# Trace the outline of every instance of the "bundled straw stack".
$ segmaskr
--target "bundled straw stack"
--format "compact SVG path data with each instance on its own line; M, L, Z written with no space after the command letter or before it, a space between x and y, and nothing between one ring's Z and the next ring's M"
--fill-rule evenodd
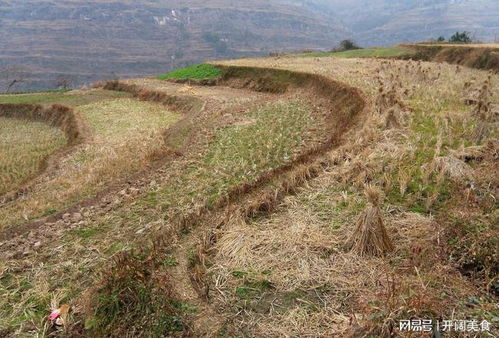
M357 221L356 228L354 232L347 242L347 247L351 250L362 256L382 256L393 250L393 245L384 225L383 219L380 207L380 194L379 190L369 186L365 188L365 194L368 200L368 203L366 207L360 215Z

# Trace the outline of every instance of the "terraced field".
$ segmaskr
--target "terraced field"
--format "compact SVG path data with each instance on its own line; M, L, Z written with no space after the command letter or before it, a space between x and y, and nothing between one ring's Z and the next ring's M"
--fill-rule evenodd
M211 255L207 260L210 289L215 289L213 305L233 321L223 329L229 335L242 333L251 336L346 336L350 334L388 336L397 331L398 321L409 317L430 318L475 318L493 323L497 314L497 268L498 212L497 205L498 189L497 153L498 149L499 77L491 73L445 64L382 60L319 58L312 62L299 57L226 61L223 65L268 67L322 74L360 88L369 99L371 110L361 129L348 135L345 145L329 153L323 160L329 163L324 172L296 195L286 199L275 213L265 218L243 222L235 218L217 230L217 242L206 249ZM345 250L345 245L354 234L354 225L368 201L362 194L366 184L379 188L383 201L385 223L396 250L385 257L362 257ZM481 89L488 101L486 111L481 116L476 105L467 103L478 95ZM386 98L394 96L395 108L386 107ZM480 159L466 155L478 151ZM352 320L360 325L356 330L352 328ZM480 300L472 304L470 299Z
M493 322L497 316L497 174L497 75L450 65L404 61L331 57L311 58L289 57L232 60L215 64L223 74L206 86L168 82L156 79L135 79L102 83L102 89L53 94L0 97L0 101L70 105L81 119L83 140L60 158L58 167L32 184L32 189L1 205L0 302L0 333L4 336L56 335L113 336L369 336L389 336L398 333L398 320L412 318L471 318ZM363 227L380 226L386 247L373 246ZM58 323L47 320L48 313L65 308Z
M18 234L8 242L4 262L20 262L13 251L24 250L25 263L40 267L27 270L20 275L6 267L3 277L5 296L1 307L7 312L11 303L21 292L22 311L4 321L1 326L14 327L24 322L24 309L29 308L32 314L31 329L44 333L48 328L36 323L42 321L52 293L48 291L35 291L35 284L49 285L49 289L59 289L57 301L68 301L93 284L98 276L84 271L100 272L98 266L129 247L144 234L202 205L215 205L235 187L244 182L254 181L262 171L272 170L287 162L306 147L322 139L312 128L323 119L311 105L294 98L227 88L197 89L161 82L154 82L154 89L170 98L175 94L178 101L194 103L182 116L169 112L161 103L151 103L130 98L128 94L119 94L98 90L93 90L41 98L35 95L32 99L4 97L4 101L41 102L65 102L73 105L89 130L86 141L61 160L59 168L21 199L10 201L2 206L3 224ZM33 256L40 248L55 255L53 259L46 256L42 267L39 255ZM61 271L59 255L78 258L64 263L65 268ZM73 205L76 212L57 212ZM23 221L27 210L32 222ZM37 241L33 243L29 240L35 232ZM130 179L130 174L141 168L140 172ZM25 282L26 288L19 285L20 277ZM46 217L39 220L35 218L48 213ZM141 88L152 90L144 83ZM176 121L175 128L167 128ZM128 179L119 183L119 177ZM92 101L88 96L99 98Z
M44 163L49 155L66 143L66 139L64 133L60 130L54 127L49 126L42 122L22 121L0 117L0 195L8 192L14 189L30 178L34 176L44 167Z
M24 220L54 214L59 210L69 207L76 202L94 195L114 182L124 179L146 167L156 152L164 152L161 132L180 118L178 114L168 112L164 107L158 104L138 101L127 97L123 94L96 90L91 90L83 93L11 96L4 96L0 98L2 102L45 103L63 103L75 107L84 124L88 134L84 143L73 148L71 153L59 159L57 165L45 175L28 195L4 204L0 212L3 218L2 227L12 226Z

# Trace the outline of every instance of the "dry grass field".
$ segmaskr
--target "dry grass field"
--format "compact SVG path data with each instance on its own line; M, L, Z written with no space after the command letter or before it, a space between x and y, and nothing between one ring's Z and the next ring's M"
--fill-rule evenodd
M249 336L346 336L353 333L352 322L356 324L358 335L388 336L396 332L398 320L410 318L475 318L497 321L498 208L498 151L499 77L490 73L444 64L381 60L318 58L312 60L287 58L227 61L224 65L271 67L323 74L361 88L371 103L372 112L359 132L350 135L346 144L328 155L331 166L297 195L287 198L276 213L268 218L246 221L236 219L219 230L218 240L212 249L209 271L216 305L232 322L223 329L230 335L240 332ZM395 249L385 257L367 257L344 250L349 238L355 235L355 222L368 201L363 195L366 183L382 191L381 212Z
M100 89L28 96L0 96L0 102L59 103L74 107L90 131L84 142L60 159L58 168L42 178L21 197L0 206L2 235L0 245L0 336L82 336L361 337L402 336L397 321L410 318L487 320L497 326L498 258L498 112L499 75L453 65L422 62L356 58L284 56L276 58L231 60L218 63L225 72L216 86L186 85L151 79L133 79L105 86L130 93ZM55 309L65 309L58 324L46 318Z
M166 226L169 220L202 204L214 204L235 185L255 179L261 171L270 170L286 162L315 137L311 130L314 120L311 107L292 98L271 99L268 95L236 90L213 88L210 94L201 90L199 96L206 101L203 109L185 122L180 121L177 129L189 128L196 132L186 134L191 140L179 158L149 171L135 179L133 184L105 197L104 201L97 200L90 206L81 208L75 213L64 214L61 220L35 230L26 239L15 238L5 244L9 249L3 255L2 283L4 296L0 305L3 313L11 312L3 318L0 327L16 328L16 334L31 332L47 333L49 329L45 320L46 311L51 302L71 301L84 296L84 291L95 284L100 270L107 260L128 249L159 226ZM165 151L162 131L178 119L178 115L169 112L160 104L140 101L126 97L107 99L75 106L91 130L91 137L68 157L61 160L60 168L23 198L2 206L3 226L15 229L25 216L36 217L50 210L55 214L59 208L70 206L90 193L105 189L107 184L138 170L152 152L159 156ZM183 85L164 84L166 88L182 92ZM17 270L26 263L33 268ZM73 310L77 313L83 309L76 306ZM86 325L92 327L91 319ZM68 257L63 262L59 257ZM77 95L88 95L83 91Z
M162 131L179 119L179 115L166 111L164 107L158 104L138 101L130 98L116 98L114 93L101 93L90 92L66 94L62 97L58 94L52 97L40 99L37 95L32 95L32 100L23 97L23 102L61 102L73 104L90 130L89 140L78 147L68 156L61 159L58 167L41 181L32 192L21 198L3 205L0 211L2 218L1 227L13 226L25 220L55 213L82 199L95 194L113 182L125 178L147 166L151 156L156 152L163 151Z
M47 157L57 149L65 144L66 140L64 133L60 130L41 122L25 121L21 121L14 119L4 118L0 118L0 195L12 190L24 182L38 173L42 168Z

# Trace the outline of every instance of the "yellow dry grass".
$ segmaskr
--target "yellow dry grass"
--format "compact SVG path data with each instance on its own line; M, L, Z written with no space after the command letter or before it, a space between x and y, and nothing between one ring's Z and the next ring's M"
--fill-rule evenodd
M0 117L0 195L15 189L21 184L38 173L43 165L44 160L57 149L65 144L66 138L63 131L57 128L42 122L37 122Z
M236 217L216 231L216 242L209 252L210 305L229 321L218 333L253 336L348 336L356 328L363 329L360 335L387 336L393 333L398 320L429 315L491 318L493 305L482 288L465 277L449 262L446 253L448 224L439 216L460 217L461 210L442 211L455 184L468 184L468 178L460 176L461 162L441 160L475 143L470 131L478 123L471 107L464 104L463 83L474 80L479 83L488 77L487 73L447 65L394 61L321 58L286 58L229 61L230 64L264 66L319 73L361 88L370 102L371 114L366 114L364 124L346 134L344 145L326 155L323 161L326 170L294 195L288 196L274 215L244 221ZM152 182L143 195L117 209L91 216L70 229L59 226L37 250L29 237L17 247L18 257L6 256L0 263L0 276L5 296L0 301L1 323L17 334L29 332L44 333L44 317L52 298L79 306L83 289L94 284L99 267L106 266L109 258L153 232L170 230L177 213L195 210L213 197L219 197L236 184L254 178L260 172L286 162L303 143L310 120L306 107L296 103L278 102L265 111L234 115L232 121L214 131L204 148L172 164L160 182ZM129 133L128 119L136 119L135 115L122 118L131 109L119 100L110 103L103 112L92 114L101 105L80 108L94 131L94 140L62 163L61 170L85 186L83 178L90 177L97 186L123 169L143 162L136 154L157 145L158 137L149 138L140 128ZM387 198L381 211L386 218L387 233L393 241L394 251L385 257L364 257L345 250L344 243L354 234L355 221L366 205L362 192L366 183L380 187ZM376 109L380 85L390 89L392 98ZM71 191L70 180L55 181L54 193ZM476 212L474 217L491 227L489 214ZM483 297L479 306L467 307L467 297ZM36 192L33 199L27 199L30 210L39 210ZM489 121L490 137L497 137L495 121ZM192 256L190 245L178 248L178 253ZM496 98L499 78L494 75L491 81ZM278 119L268 117L273 110L287 115ZM9 211L17 217L21 214L18 204ZM223 89L217 88L217 99L224 101ZM180 257L173 257L165 263L167 269ZM197 239L185 232L190 239L182 244L193 244ZM390 105L400 100L395 112ZM1 210L0 216L8 218L10 214ZM491 194L486 185L483 197ZM154 125L139 118L149 128ZM244 146L252 141L255 149ZM97 169L86 167L93 163Z
M37 188L25 197L4 205L0 211L0 227L13 226L21 221L52 213L93 194L103 189L112 182L122 179L147 166L149 162L148 156L154 152L165 150L164 146L162 132L179 119L180 115L165 110L164 106L158 104L143 102L128 98L121 98L79 106L78 110L91 130L91 136L88 142L80 146L71 154L62 159L59 167L35 187Z
M200 134L209 133L210 137L201 144L196 144L177 160L159 170L163 173L144 188L144 193L128 200L124 197L122 203L111 207L97 205L98 212L86 216L89 207L78 210L84 215L82 222L52 226L53 233L44 234L42 228L40 238L15 241L17 245L0 258L0 281L4 296L0 301L0 327L7 327L13 335L28 332L46 333L46 315L50 299L55 297L72 305L72 312L81 317L81 305L85 290L95 285L100 274L114 256L132 247L155 232L171 230L171 222L178 213L187 213L210 201L216 201L230 189L244 181L252 181L261 172L285 163L302 150L311 135L310 127L315 127L312 107L294 100L280 100L248 109L246 103L254 97L268 98L261 94L234 90L232 99L217 87L214 91L215 100L220 100L223 107L235 105L241 108L222 117L208 112L206 123L192 127ZM54 177L52 183L81 174L86 177L94 173L96 178L118 175L113 170L124 170L135 164L146 151L154 148L157 137L150 138L151 130L160 127L164 118L170 119L163 107L124 99L78 107L93 133L92 139L63 161L61 168L75 168L73 172L67 169L62 173L74 173L74 176ZM44 196L38 189L25 199L33 202ZM100 172L87 169L88 164L101 164L106 171ZM139 137L144 141L133 148L127 143ZM52 187L53 191L65 194L70 187ZM124 152L127 158L114 158L113 153L121 156ZM85 182L79 180L80 190L85 188ZM7 254L22 251L21 255Z
M474 107L465 105L465 83L473 81L479 86L490 77L493 99L499 97L499 76L480 71L443 64L375 60L322 58L310 59L285 57L279 58L231 60L222 63L230 65L271 67L323 74L361 88L370 101L372 114L367 116L363 127L346 135L346 144L328 154L330 164L323 174L295 196L288 197L276 215L246 223L236 220L219 230L210 263L214 265L209 270L216 307L228 317L233 318L226 330L231 333L244 332L250 336L306 336L389 335L397 331L398 320L416 316L467 317L492 320L494 313L487 287L494 279L474 283L460 273L444 253L450 242L445 235L454 230L448 219L466 219L465 212L447 204L452 193L460 193L461 186L472 185L473 168L453 155L456 150L475 145L473 129L479 122L473 113ZM395 251L385 259L362 257L346 251L343 244L354 235L355 221L364 206L362 191L366 182L382 187L387 198L385 207L387 232L392 239ZM375 112L380 85L393 88L404 104L398 111L396 124L387 123L387 110ZM470 214L492 231L484 235L497 238L497 226L493 231L494 212L486 208L478 212L470 203ZM489 130L488 139L497 139L497 119L487 121ZM482 299L482 303L469 307L463 305L470 296ZM494 186L485 184L482 199L495 194ZM498 111L497 101L491 101L492 109ZM352 323L363 331L355 333ZM440 221L434 219L432 214L437 214Z

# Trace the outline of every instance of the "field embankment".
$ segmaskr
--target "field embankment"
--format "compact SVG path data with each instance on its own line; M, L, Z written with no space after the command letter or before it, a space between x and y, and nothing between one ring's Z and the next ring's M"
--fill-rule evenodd
M77 113L71 108L60 105L43 106L38 104L20 103L1 103L0 108L0 117L4 119L5 131L2 155L2 186L0 193L3 203L15 197L29 188L31 181L37 176L54 166L59 158L71 148L83 142L88 132L85 125ZM39 123L44 123L51 127L59 128L65 136L65 144L60 142L60 137L55 133L49 131L47 127L43 127ZM13 122L12 120L23 120L24 130L20 130L20 122ZM5 124L13 124L10 128ZM25 139L19 139L20 135Z
M47 166L47 158L66 143L66 139L63 132L59 129L40 122L26 121L21 124L17 121L9 118L0 117L0 127L1 131L0 144L1 153L0 160L0 196L14 189L35 176Z
M50 158L48 169L37 180L32 180L22 190L23 194L11 194L2 203L0 212L3 216L0 227L16 229L27 220L36 220L43 216L53 217L78 202L89 199L118 182L145 169L160 156L167 152L163 140L163 131L179 119L180 115L167 111L163 105L135 100L122 93L102 90L89 90L79 92L0 96L0 102L17 102L1 104L6 116L45 120L64 129L71 147L56 154L54 158ZM58 103L66 104L71 107L62 106Z
M45 122L51 125L59 128L64 131L68 140L68 144L73 145L82 142L85 134L85 127L78 115L71 108L61 105L54 105L47 107L38 104L2 103L0 106L0 116L3 117L23 119L41 122Z
M495 44L456 45L450 44L441 45L425 44L408 44L407 47L415 50L414 53L407 56L403 55L399 58L436 62L443 62L484 70L490 70L496 73L499 73L499 45Z

